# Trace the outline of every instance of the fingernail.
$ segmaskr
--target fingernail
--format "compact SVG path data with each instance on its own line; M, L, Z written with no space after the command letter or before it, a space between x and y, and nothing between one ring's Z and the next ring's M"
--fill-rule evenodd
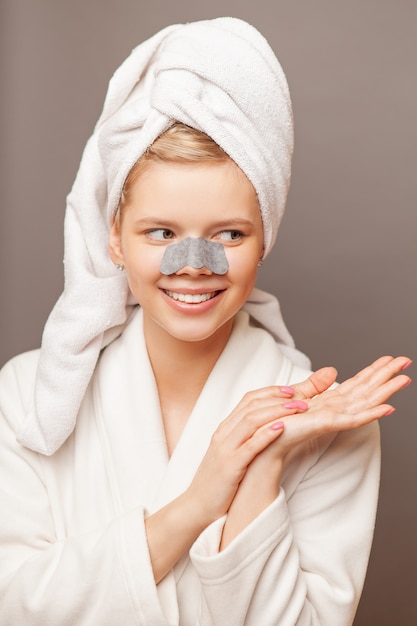
M388 410L384 415L384 416L388 416L394 413L396 409L394 408L392 408Z
M304 409L302 410L308 409L308 405L307 403L300 400L295 400L297 401L292 401L284 403L284 408L291 409Z
M407 385L410 385L412 381L411 377L409 380L405 382L401 388L400 388L401 390L407 387L409 386Z
M281 421L280 421L272 424L269 428L272 430L276 431L284 429L284 423Z
M411 366L414 363L412 362L414 361L410 360L404 364L401 369L404 370Z
M292 387L286 386L281 386L281 391L286 394L291 396L292 395L296 392L295 391Z

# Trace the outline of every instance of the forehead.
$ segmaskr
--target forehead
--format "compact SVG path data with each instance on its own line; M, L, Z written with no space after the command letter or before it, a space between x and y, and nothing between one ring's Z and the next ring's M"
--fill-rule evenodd
M239 167L231 159L223 162L185 163L171 163L157 162L149 164L145 171L133 182L129 194L127 210L137 213L147 212L187 214L197 214L201 215L222 214L226 216L230 214L239 215L248 219L260 218L259 205L256 193L251 183Z

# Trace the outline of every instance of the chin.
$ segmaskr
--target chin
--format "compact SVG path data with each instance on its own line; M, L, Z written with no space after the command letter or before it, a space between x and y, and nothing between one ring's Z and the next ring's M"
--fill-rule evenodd
M218 325L206 324L199 321L186 320L184 324L174 325L162 325L162 329L172 338L185 343L195 343L204 342L209 340L222 339L229 336L233 322L233 318Z

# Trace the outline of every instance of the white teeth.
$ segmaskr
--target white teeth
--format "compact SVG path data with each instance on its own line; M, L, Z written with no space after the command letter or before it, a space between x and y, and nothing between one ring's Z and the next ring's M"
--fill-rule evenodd
M200 303L208 300L214 297L218 292L214 292L201 294L187 294L174 292L166 290L167 295L176 300L187 303Z

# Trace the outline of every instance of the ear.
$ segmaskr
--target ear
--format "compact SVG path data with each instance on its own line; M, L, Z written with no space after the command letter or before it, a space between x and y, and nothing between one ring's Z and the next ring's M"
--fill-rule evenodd
M110 229L109 235L108 246L109 255L111 260L115 265L120 264L124 265L124 260L121 243L121 235L120 230L115 221L114 221Z

